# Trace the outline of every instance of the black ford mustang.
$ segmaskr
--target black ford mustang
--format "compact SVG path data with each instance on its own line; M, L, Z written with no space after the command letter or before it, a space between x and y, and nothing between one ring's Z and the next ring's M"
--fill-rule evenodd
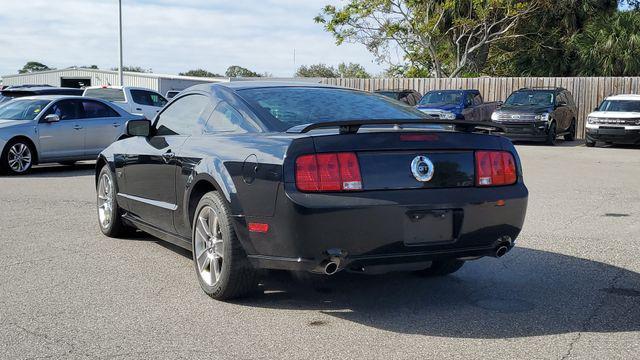
M444 275L458 270L465 261L485 256L502 256L512 248L524 222L528 193L524 184L518 154L509 140L500 136L478 133L479 124L451 121L443 126L412 108L373 93L309 84L254 82L198 85L182 92L165 107L152 124L145 120L130 121L127 126L129 138L112 144L98 158L96 179L99 222L103 233L116 238L136 228L193 251L194 267L203 290L216 300L246 295L257 283L256 268L301 270L330 275L343 269L362 272L403 268L417 270L426 275Z

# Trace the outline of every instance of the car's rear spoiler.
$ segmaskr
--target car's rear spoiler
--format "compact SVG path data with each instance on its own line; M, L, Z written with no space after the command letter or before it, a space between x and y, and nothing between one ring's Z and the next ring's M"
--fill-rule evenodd
M339 128L339 134L350 134L357 133L361 126L378 125L392 125L398 128L402 128L402 125L437 125L452 126L456 131L469 132L504 132L505 130L502 125L491 122L486 122L455 120L416 119L393 119L391 120L377 119L375 120L356 120L334 121L313 123L295 126L287 130L287 133L306 133L314 129L329 128Z

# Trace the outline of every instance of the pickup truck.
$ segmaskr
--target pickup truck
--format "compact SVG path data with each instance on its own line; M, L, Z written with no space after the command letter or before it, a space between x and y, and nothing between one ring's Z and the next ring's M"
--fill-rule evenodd
M109 101L122 108L132 114L144 116L146 119L153 120L155 116L168 102L162 95L150 89L133 87L109 86L97 86L93 87L87 87L84 91L83 96L97 98L102 100Z
M422 98L416 107L419 110L434 118L452 120L456 119L460 120L479 121L490 121L491 115L499 106L501 102L484 102L482 96L478 90L434 90L426 93Z

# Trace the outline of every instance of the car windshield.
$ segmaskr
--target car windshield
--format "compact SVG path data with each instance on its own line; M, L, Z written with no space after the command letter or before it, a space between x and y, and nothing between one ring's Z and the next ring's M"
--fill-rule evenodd
M34 100L30 99L20 100L19 99L4 104L0 106L0 119L5 120L34 120L38 115L50 102L49 100Z
M429 105L433 106L442 105L457 105L462 102L463 94L462 92L454 92L448 91L444 92L440 91L432 91L434 92L429 92L423 96L418 105Z
M297 87L270 87L238 90L239 94L258 109L274 118L287 129L298 125L332 121L385 119L383 120L408 119L422 119L426 117L423 113L411 107L384 97L365 92L352 90L331 88Z
M124 102L126 101L123 89L111 88L91 88L84 91L84 96L96 98L108 101Z
M605 100L600 106L598 110L601 111L624 112L640 112L640 101L634 100Z
M550 106L554 104L554 93L551 91L518 91L513 93L509 96L505 102L505 105L518 106Z

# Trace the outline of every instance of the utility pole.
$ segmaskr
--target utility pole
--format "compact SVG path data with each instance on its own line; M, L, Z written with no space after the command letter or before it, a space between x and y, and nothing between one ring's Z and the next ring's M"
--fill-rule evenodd
M123 69L123 47L122 24L122 0L118 0L119 12L119 68L118 66L119 84L120 86L124 86Z

